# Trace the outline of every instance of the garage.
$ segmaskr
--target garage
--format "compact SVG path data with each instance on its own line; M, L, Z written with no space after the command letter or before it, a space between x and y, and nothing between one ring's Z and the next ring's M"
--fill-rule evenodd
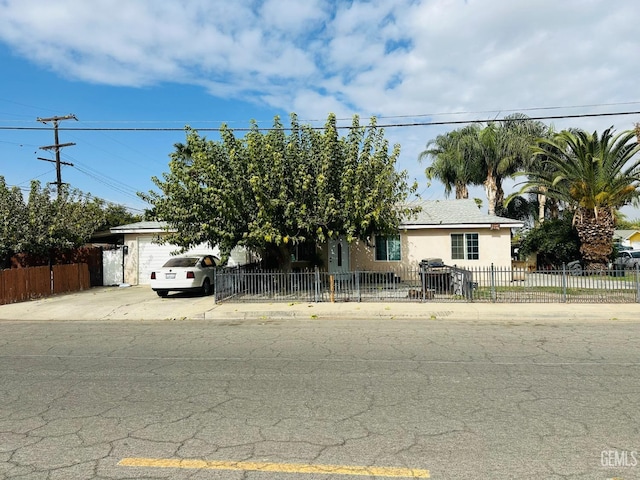
M153 221L145 221L111 228L111 233L123 235L124 252L124 282L133 285L139 284L146 285L150 284L150 276L152 271L160 267L172 256L172 252L179 250L179 247L173 244L163 244L157 243L158 239L168 233L167 224L163 222ZM236 247L231 253L228 265L243 265L254 261L253 256L242 247ZM212 248L204 243L185 252L211 254L219 257L219 247Z
M124 257L124 282L134 285L138 284L149 285L151 271L160 267L172 256L172 252L176 251L180 248L173 244L161 244L157 242L159 238L168 233L165 222L149 221L145 221L111 228L111 232L115 234L122 234L126 253ZM190 250L188 252L208 253L218 256L218 248L212 249L203 245Z
M138 284L149 284L151 272L160 268L171 256L171 252L178 248L174 245L153 243L154 236L142 236L137 238L138 256Z

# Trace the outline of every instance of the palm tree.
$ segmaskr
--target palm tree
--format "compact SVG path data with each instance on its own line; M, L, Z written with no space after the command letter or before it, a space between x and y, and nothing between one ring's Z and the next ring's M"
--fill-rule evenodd
M615 135L610 127L599 136L597 132L590 134L583 130L564 131L549 139L541 139L534 151L536 157L547 163L546 167L527 172L528 179L523 189L533 193L544 192L547 196L565 204L574 212L573 221L581 243L580 250L588 270L600 270L605 269L612 251L616 209L628 204L637 202L640 197L640 156L636 155L640 150L640 145L635 138L635 132L630 130Z
M548 198L546 194L546 187L540 186L537 195L538 212L537 217L537 223L542 224L547 216L553 219L559 218L560 210L561 207L560 202L553 198ZM549 169L553 168L551 163L547 162L543 156L539 155L531 156L529 163L523 166L523 170L535 171L542 175L549 175L554 174ZM540 138L551 139L555 137L557 133L552 126L543 132Z
M528 163L531 157L531 148L535 143L535 139L541 136L546 128L542 123L530 120L525 114L513 114L498 122L492 122L480 131L475 141L476 159L480 162L485 173L485 177L482 183L485 189L489 206L489 214L501 213L504 207L504 191L502 186L504 179L512 177Z
M438 178L445 186L447 196L455 187L456 198L468 198L468 185L484 185L488 203L488 210L490 214L502 213L504 199L503 180L512 177L527 164L531 156L531 148L536 138L542 135L546 128L541 122L532 121L524 114L513 114L498 122L491 122L483 128L475 124L439 136L427 144L427 149L420 154L419 160L429 157L435 158L432 164L424 171L429 179Z
M477 136L478 128L474 124L438 136L427 143L427 148L419 156L420 162L426 158L433 158L432 164L424 171L429 180L438 179L444 184L445 193L448 197L453 189L457 199L467 199L469 195L468 188L469 184L476 184L481 173L477 162L473 161L473 155L468 138Z

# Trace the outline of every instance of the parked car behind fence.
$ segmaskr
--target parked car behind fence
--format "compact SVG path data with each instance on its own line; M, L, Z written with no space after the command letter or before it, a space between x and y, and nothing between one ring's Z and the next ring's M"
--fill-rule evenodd
M640 250L636 249L625 249L619 251L614 261L609 264L607 268L607 274L614 276L623 276L626 271L636 269L640 264ZM576 276L580 276L588 273L591 274L596 274L601 272L587 272L582 260L575 260L567 264L566 267L570 274Z

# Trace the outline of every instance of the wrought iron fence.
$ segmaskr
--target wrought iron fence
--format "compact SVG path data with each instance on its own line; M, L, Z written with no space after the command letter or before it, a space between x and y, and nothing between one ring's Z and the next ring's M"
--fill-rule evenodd
M434 268L421 267L380 271L355 271L344 273L330 273L319 269L294 272L268 271L259 269L254 266L219 269L216 274L215 287L216 302L386 302L475 302L522 303L640 303L640 270L609 271L596 274L575 275L563 266L560 270L534 270L496 267L465 269L454 266L445 266Z

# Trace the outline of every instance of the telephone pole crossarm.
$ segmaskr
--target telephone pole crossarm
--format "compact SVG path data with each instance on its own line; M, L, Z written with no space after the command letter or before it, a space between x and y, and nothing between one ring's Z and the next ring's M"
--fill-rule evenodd
M46 118L39 117L35 120L46 124L50 122L53 122L54 138L55 143L53 145L43 146L39 149L48 150L55 150L55 160L52 160L38 157L39 160L54 162L56 165L56 182L58 193L60 193L61 187L63 184L61 176L61 165L74 166L70 163L61 161L60 156L60 149L66 147L75 145L75 143L70 143L60 144L58 136L59 121L68 120L74 120L78 121L77 117L73 114L71 114L64 116L58 116Z
M74 120L78 121L77 117L73 114L68 114L70 115L62 116L56 116L48 118L44 118L38 117L36 121L44 123L53 122L57 122L61 120Z
M63 144L58 144L56 145L42 146L38 148L45 150L49 150L66 147L68 146L72 146L77 145L74 143L67 143Z
M57 163L55 159L49 159L41 157L37 157L38 160L45 161L53 163ZM60 162L61 165L70 166L74 166L74 164L72 163L61 161Z

